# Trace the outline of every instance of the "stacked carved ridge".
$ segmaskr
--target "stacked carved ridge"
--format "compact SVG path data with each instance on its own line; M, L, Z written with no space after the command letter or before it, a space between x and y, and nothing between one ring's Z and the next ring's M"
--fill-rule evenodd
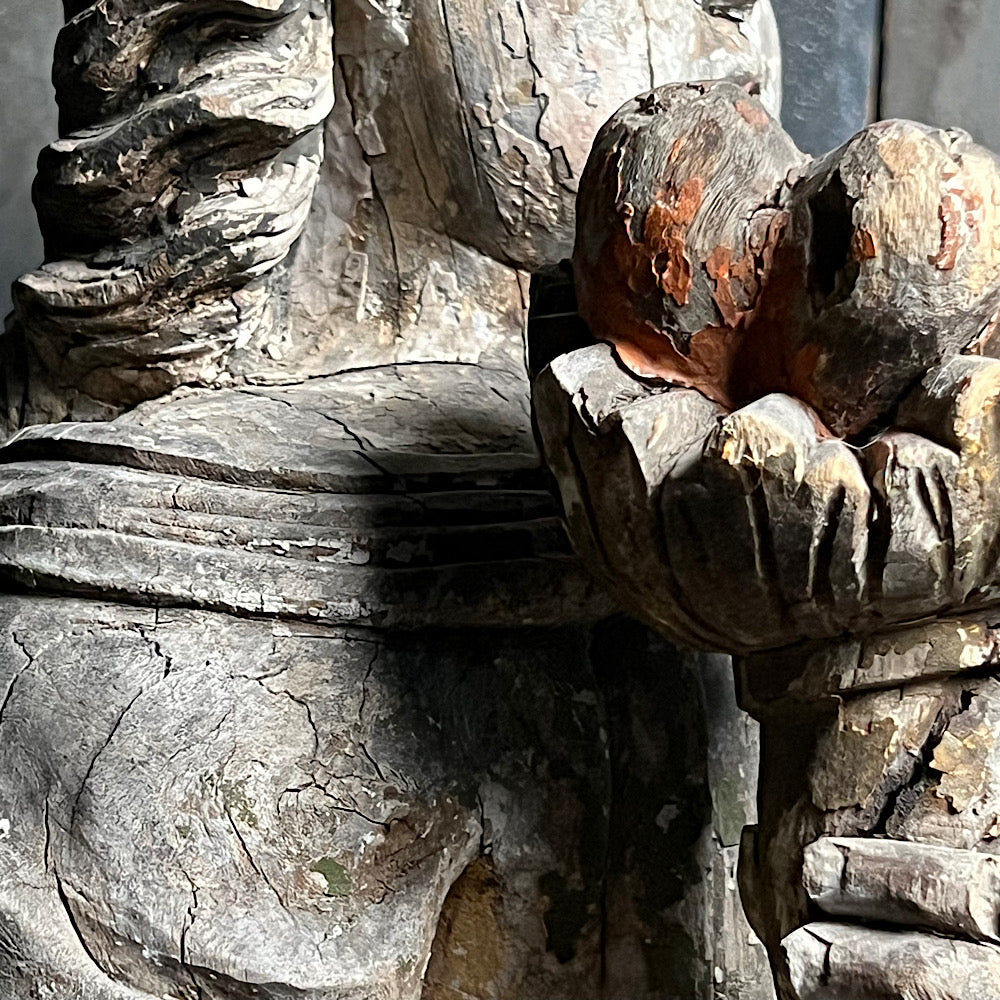
M901 120L871 125L829 155L810 162L755 97L732 82L674 84L638 97L619 110L600 132L581 182L574 261L581 311L597 337L615 344L619 359L635 374L697 388L730 410L776 390L794 395L811 405L834 434L854 436L890 414L901 396L941 359L964 350L987 354L1000 317L1000 162L962 131L943 131Z
M60 112L60 138L40 154L34 198L45 243L45 265L17 281L14 292L18 337L22 337L36 419L98 418L183 384L225 381L241 353L262 351L282 330L284 261L304 225L322 157L321 125L333 104L331 16L322 0L219 0L210 4L169 0L66 0L67 22L57 41L54 79Z
M548 626L603 617L611 606L572 554L534 445L521 376L478 366L428 363L383 370L379 380L368 369L290 385L195 389L139 405L115 420L26 426L0 449L0 582L9 587L106 598L111 595L130 602L384 628Z

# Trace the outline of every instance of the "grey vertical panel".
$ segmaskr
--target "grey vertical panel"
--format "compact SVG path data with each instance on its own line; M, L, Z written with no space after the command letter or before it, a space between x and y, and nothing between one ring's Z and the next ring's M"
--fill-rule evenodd
M1000 151L1000 0L887 0L886 46L881 108L885 116L910 118L941 126L958 126L969 130L978 141Z
M42 257L42 244L30 198L30 189L39 150L57 136L57 116L50 76L55 35L63 23L60 0L0 0L0 14L4 27L0 37L0 161L0 317L10 310L10 284L21 273L37 265Z
M815 154L826 152L845 141L870 120L874 112L881 19L881 0L772 0L781 33L783 66L783 123L803 151Z

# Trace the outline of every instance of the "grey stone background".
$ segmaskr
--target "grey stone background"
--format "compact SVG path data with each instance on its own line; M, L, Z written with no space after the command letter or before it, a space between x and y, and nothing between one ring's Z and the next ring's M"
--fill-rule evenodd
M779 20L785 64L784 124L806 152L821 153L845 140L865 122L876 117L906 117L968 128L979 142L1000 149L1000 0L772 0ZM30 201L30 188L37 151L56 136L56 115L49 78L52 47L62 19L59 0L0 0L5 32L0 37L0 301L0 315L10 310L9 287L15 276L40 262L42 250Z
M801 149L812 154L823 153L844 142L876 114L882 0L772 0L780 29L783 64L783 123Z
M0 0L0 17L5 28L0 35L0 316L10 309L9 285L19 274L37 265L42 260L42 245L30 199L30 189L39 150L57 136L57 117L50 77L52 52L57 32L63 21L60 0Z

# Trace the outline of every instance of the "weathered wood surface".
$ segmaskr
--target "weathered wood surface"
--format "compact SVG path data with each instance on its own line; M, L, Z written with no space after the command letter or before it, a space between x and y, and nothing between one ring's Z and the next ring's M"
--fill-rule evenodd
M998 995L996 984L1000 974L1000 950L927 935L902 935L869 928L822 923L802 928L786 944L793 964L792 981L801 1000L855 1000L859 997L933 997L937 1000L993 1000Z
M763 723L759 828L747 836L741 866L744 901L754 927L768 945L783 998L917 995L991 998L999 997L993 948L972 941L997 936L991 869L978 853L993 854L1000 830L1000 706L995 612L965 613L887 632L888 625L996 601L997 568L991 531L997 447L994 426L998 361L958 356L930 373L898 410L899 426L861 454L820 432L808 408L790 397L772 395L728 415L693 390L650 387L617 366L608 345L595 345L559 358L536 380L536 407L550 462L562 485L570 531L580 553L610 581L613 593L661 629L687 643L762 649L812 640L779 652L757 652L740 660L741 700ZM833 949L829 976L810 924L829 896L831 912L849 924L877 920L901 928L865 949L865 930L845 928L846 944ZM851 847L854 873L817 871L814 857L827 837ZM899 962L920 948L928 955L901 978ZM959 944L937 944L922 928L969 939ZM858 640L836 638L844 631L860 633Z
M803 882L810 902L829 915L922 927L945 934L958 933L976 940L996 942L1000 939L1000 858L927 844L858 838L824 838L804 848Z
M975 616L925 622L862 639L839 641L744 657L738 665L740 702L763 722L759 827L747 831L740 867L744 901L754 927L767 941L785 997L911 995L984 998L1000 996L999 980L990 971L996 963L1000 915L995 859L1000 823L1000 761L996 749L1000 712L996 610ZM818 913L844 923L818 929L819 939L833 943L827 994L815 984L826 953L812 933ZM864 946L866 929L850 926L873 921L893 930ZM945 944L927 931L961 940Z
M73 7L56 58L63 137L43 155L36 193L49 262L15 290L20 329L7 342L18 363L8 362L8 421L99 418L184 383L216 384L247 379L279 381L374 363L485 356L502 329L513 346L522 333L515 319L524 294L511 267L546 265L568 255L576 183L597 126L628 93L678 77L727 74L757 81L773 108L779 101L777 37L768 3L750 4L738 19L712 15L690 0L675 0L648 17L642 3L595 0L577 12L509 3L487 18L475 3L375 7L352 1L336 5L336 59L331 59L332 18L318 0L234 3L207 15L169 4L121 3ZM288 251L304 228L305 237L289 269ZM321 196L310 202L322 168ZM321 168L323 131L329 152Z
M565 981L595 978L598 891L607 764L601 741L566 740L566 732L597 732L601 710L581 661L582 632L563 629L528 647L517 632L483 631L492 654L485 660L460 632L393 636L364 629L342 629L34 596L5 601L2 881L8 997L44 991L59 997L418 997L445 895L473 859L479 857L495 887L495 913L481 900L468 915L493 936L483 986L498 977L528 982L537 995L567 996ZM581 920L563 930L567 954L553 955L542 918L574 920L573 902L582 907ZM575 901L539 894L542 880L580 887ZM552 778L542 778L521 763L527 754ZM555 802L580 811L554 822ZM524 699L509 700L502 692L519 687Z
M696 388L729 409L774 392L789 392L809 404L836 435L856 435L890 413L903 393L934 364L968 346L987 352L1000 315L1000 251L995 236L1000 208L1000 161L963 133L940 131L901 121L875 124L823 159L805 162L781 127L753 97L731 83L665 87L630 101L601 129L581 185L574 264L582 313L597 338L613 342L623 363L638 375Z
M691 1L479 4L466 0L391 4L240 1L207 7L123 1L71 7L56 67L67 134L44 155L38 197L52 260L19 286L19 321L6 337L7 424L24 430L0 454L0 561L8 596L0 603L1 795L0 964L11 999L137 1000L150 996L349 1000L580 1000L606 990L634 999L773 996L734 893L735 830L747 820L754 732L729 703L707 706L690 660L662 670L669 649L633 624L577 625L609 609L567 551L531 438L524 342L531 266L553 265L570 251L575 188L596 126L632 92L676 78L731 73L777 106L776 37L767 0L713 12ZM677 698L682 675L684 708L674 721L660 707Z
M279 299L288 282L282 263L305 224L322 157L321 124L333 104L331 18L319 0L235 0L208 14L173 3L69 5L57 46L55 71L61 138L41 154L34 196L46 247L46 266L20 279L13 289L18 326L8 349L8 421L26 406L40 418L101 417L186 382L217 381L232 349L265 350L286 325Z
M924 121L943 128L960 127L968 130L981 143L1000 151L1000 112L995 101L983 98L1000 90L1000 68L994 55L1000 35L1000 4L995 0L886 0L883 68L880 99L883 115Z
M621 360L639 376L660 378L699 389L725 407L744 401L749 390L736 381L744 376L739 353L741 335L756 337L751 324L763 294L788 215L777 207L787 176L805 160L779 125L743 87L730 83L673 85L638 97L621 108L599 132L581 184L573 262L581 313L597 338L612 341Z
M857 692L894 688L917 681L935 681L964 673L988 673L1000 664L1000 641L995 612L983 612L974 617L938 618L930 622L896 628L868 637L769 651L759 662L752 657L740 659L737 665L741 703L756 716L768 712L770 703L816 702Z
M291 387L196 391L166 407L147 403L115 421L33 426L16 435L0 453L4 476L0 494L0 572L10 582L97 595L112 593L146 603L177 603L243 613L269 613L391 628L447 622L453 626L543 624L595 619L611 607L570 554L553 499L541 479L520 379L472 366L426 364L407 371L405 380L373 381L369 372L346 374Z
M539 420L547 430L546 450L561 481L572 534L587 562L602 569L617 596L660 628L687 643L759 648L827 635L831 645L749 656L741 667L743 703L764 721L760 828L748 843L741 863L744 897L754 928L768 944L783 998L893 996L896 989L924 989L927 996L996 998L995 978L981 980L997 961L994 951L940 944L920 932L899 933L866 949L861 930L834 954L831 978L811 936L788 938L812 919L803 851L820 838L891 837L898 850L900 877L860 849L861 882L871 887L867 897L847 899L837 913L844 920L916 924L961 936L982 937L985 925L960 912L974 860L939 865L931 874L938 904L921 901L919 878L927 875L925 844L961 852L992 851L1000 828L996 627L988 612L850 642L833 639L841 631L883 631L887 625L995 599L997 563L991 555L989 506L996 467L992 409L997 361L963 357L931 374L900 413L915 431L936 426L943 448L910 431L889 434L861 465L844 443L819 435L807 408L789 397L772 396L728 416L691 390L656 391L629 378L601 344L558 359L536 382ZM898 963L915 948L929 955L900 980Z
M992 541L996 422L1000 361L962 356L932 372L900 410L903 426L935 434L947 447L915 433L894 432L861 453L823 432L808 407L793 398L775 393L730 414L692 390L646 386L621 370L607 345L596 345L559 358L536 382L535 400L547 458L560 481L571 535L578 550L608 581L617 597L650 622L689 644L734 651L776 647L852 631L864 633L927 616L994 601L1000 578Z
M747 720L731 712L726 728L711 724L700 674L719 677L726 664L688 663L634 623L610 623L592 637L580 629L478 631L489 657L460 630L425 630L395 635L368 630L32 595L4 601L0 687L4 691L0 831L0 900L5 918L5 996L26 997L41 988L56 997L365 997L598 997L601 956L612 996L767 997L764 958L748 937L734 890L735 848L718 849L751 814L735 796L731 753L748 735ZM667 701L687 707L666 753L656 735ZM456 937L476 947L466 954L449 947ZM727 774L728 782L709 785L712 769Z
M899 121L873 126L827 157L780 173L784 136L743 89L724 83L660 89L625 106L603 132L582 185L576 260L586 319L605 341L558 356L535 380L535 405L546 456L559 481L573 544L624 604L678 642L739 653L740 702L763 723L758 825L744 834L740 884L751 925L766 943L781 1000L1000 999L1000 894L995 863L1000 830L1000 687L996 636L1000 553L995 505L1000 449L997 430L1000 362L992 359L1000 282L992 216L1000 202L997 161L966 137ZM735 226L722 192L749 197L756 210L784 214L773 252L756 258L751 210L737 204ZM725 125L741 107L755 109L760 147ZM680 370L687 361L705 377ZM842 436L864 431L858 444Z

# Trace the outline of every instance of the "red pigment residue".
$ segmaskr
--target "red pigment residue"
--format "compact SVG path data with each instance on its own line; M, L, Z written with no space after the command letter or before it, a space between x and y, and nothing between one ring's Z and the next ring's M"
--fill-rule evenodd
M706 271L715 284L714 298L727 327L735 327L746 314L746 307L752 305L759 287L756 278L756 269L753 257L748 254L734 264L732 260L732 249L725 246L718 246L705 262ZM737 303L733 285L734 280L740 285L742 303Z
M955 268L962 243L962 225L965 206L963 201L957 192L949 191L944 196L938 210L939 217L941 221L941 240L938 252L930 261L940 270L951 270Z
M704 196L704 180L696 176L686 181L678 191L669 189L661 193L647 212L644 225L642 243L648 256L659 287L680 306L687 304L692 283L692 267L686 255L686 239L687 229L696 217ZM631 231L628 238L634 242Z
M718 246L705 262L706 271L715 284L714 299L726 326L734 328L752 320L760 292L767 280L773 264L774 253L788 220L787 213L777 212L767 221L766 229L758 228L750 233L749 252L737 261L733 261L731 247Z
M875 258L878 252L877 242L875 236L868 230L864 228L860 228L853 233L852 242L852 250L855 260L862 261Z
M967 189L962 194L963 205L965 210L964 223L968 233L966 240L967 245L974 248L980 243L981 225L983 218L983 198L981 194Z

